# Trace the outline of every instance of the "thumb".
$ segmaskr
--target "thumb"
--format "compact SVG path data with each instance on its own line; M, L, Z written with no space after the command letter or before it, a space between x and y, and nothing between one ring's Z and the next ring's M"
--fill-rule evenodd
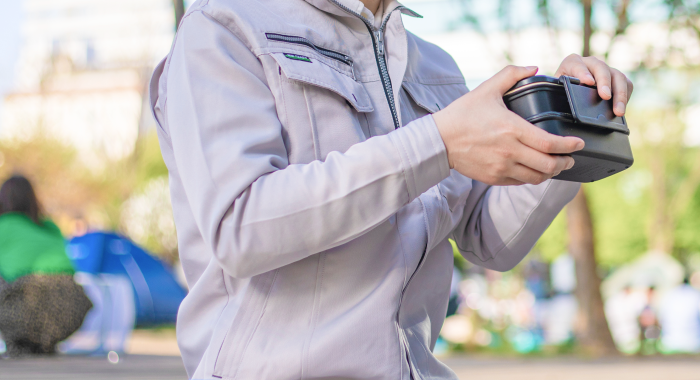
M491 89L497 92L502 96L519 81L532 76L536 74L539 69L535 66L524 67L509 65L484 83Z

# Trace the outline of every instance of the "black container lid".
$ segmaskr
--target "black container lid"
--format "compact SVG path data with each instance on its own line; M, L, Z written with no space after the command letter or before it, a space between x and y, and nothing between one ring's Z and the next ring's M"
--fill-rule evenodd
M543 75L531 76L533 77L526 78L518 82L510 89L506 92L504 96L508 96L516 94L521 92L527 88L535 88L541 85L546 86L551 86L562 87L564 86L559 78ZM572 84L580 85L580 81L575 78L569 78Z
M525 85L536 83L545 83L560 84L559 78L543 75L536 75L522 80L516 83L517 84L510 89L512 90L516 89Z
M575 123L589 125L609 131L615 131L630 134L625 118L616 116L613 111L612 99L608 100L601 99L595 86L582 85L579 79L566 76L556 78L542 75L526 78L515 84L504 96L504 101L508 102L531 93L554 87L562 88L570 107L571 115Z

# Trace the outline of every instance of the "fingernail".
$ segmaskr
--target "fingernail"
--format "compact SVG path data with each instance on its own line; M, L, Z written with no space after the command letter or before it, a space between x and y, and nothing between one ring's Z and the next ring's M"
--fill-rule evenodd
M569 161L565 170L568 170L572 168L575 164L575 161L572 157Z
M538 70L538 67L536 66L527 66L526 69L530 71L534 70Z
M585 75L587 79L589 79L594 85L595 81L595 78L589 73Z
M611 89L607 86L603 86L601 89L603 93L604 94L608 97L611 97Z
M576 146L576 150L580 150L584 148L585 146L585 144L582 140L578 142Z
M619 112L620 113L624 114L626 110L626 107L624 103L622 102L618 102L616 106Z

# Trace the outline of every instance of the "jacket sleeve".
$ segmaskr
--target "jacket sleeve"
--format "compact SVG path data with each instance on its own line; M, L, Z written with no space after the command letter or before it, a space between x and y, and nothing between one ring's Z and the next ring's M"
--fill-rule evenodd
M470 262L496 271L507 271L516 266L529 252L560 211L570 202L579 190L580 184L555 180L549 180L539 185L531 185L500 187L492 187L473 180L473 185L463 210L457 210L463 213L451 235L462 255Z
M260 61L232 32L206 14L196 11L188 15L177 35L167 70L164 110L166 121L163 131L171 143L177 170L185 189L187 204L173 207L189 207L202 236L216 259L228 274L234 277L246 278L278 268L352 240L384 221L406 204L449 175L449 167L443 142L431 117L425 117L387 135L375 137L355 145L344 153L332 152L323 162L315 161L308 164L289 164L274 101Z

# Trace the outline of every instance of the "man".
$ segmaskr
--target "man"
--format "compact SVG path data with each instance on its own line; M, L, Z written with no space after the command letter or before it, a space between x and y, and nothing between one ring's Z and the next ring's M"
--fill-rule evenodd
M604 307L606 316L612 336L619 350L625 353L632 354L638 352L642 347L643 340L641 340L643 333L639 322L639 318L648 302L647 295L640 291L634 291L630 285L626 285L623 290L614 294L607 299Z
M539 130L506 109L501 96L519 80L536 74L537 68L509 67L469 94L457 66L448 54L404 30L400 15L418 16L395 1L363 0L200 0L191 7L181 25L170 55L155 71L151 92L163 156L168 167L181 259L191 291L178 312L178 341L190 379L455 379L454 373L431 355L447 308L453 259L448 238L453 238L467 260L491 269L508 271L523 258L563 206L578 192L579 184L548 180L574 164L568 154L583 147L582 139L555 136ZM595 59L570 56L558 72L577 77L587 84L597 84L606 100L613 94L617 113L622 115L632 86L624 75Z
M685 278L682 284L671 289L663 296L658 309L658 316L661 327L661 342L663 351L667 353L696 353L700 352L700 292L690 284L689 278Z

